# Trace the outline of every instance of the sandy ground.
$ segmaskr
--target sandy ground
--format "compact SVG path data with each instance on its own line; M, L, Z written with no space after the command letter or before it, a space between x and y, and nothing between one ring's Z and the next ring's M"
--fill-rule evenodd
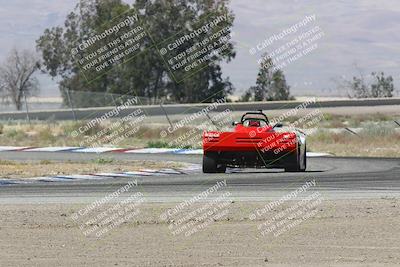
M137 171L141 169L147 169L178 168L183 166L183 164L172 162L142 161L138 160L134 161L113 161L112 159L104 158L100 158L89 163L75 162L58 162L45 160L45 161L33 161L24 162L16 161L0 160L0 178L11 178L15 179L22 178L29 178L47 176L65 175L84 174L90 174L104 172L120 172Z
M400 199L366 199L364 200L324 200L315 208L316 214L278 236L270 234L263 237L257 227L264 219L249 220L249 214L267 204L263 202L250 203L240 202L231 203L228 207L229 213L191 236L173 235L165 222L159 218L166 209L174 207L174 203L160 204L143 203L138 216L126 223L122 224L100 237L86 237L70 217L85 205L81 204L67 205L0 205L0 266L395 266L400 264ZM266 213L264 218L271 218L292 204L286 204Z

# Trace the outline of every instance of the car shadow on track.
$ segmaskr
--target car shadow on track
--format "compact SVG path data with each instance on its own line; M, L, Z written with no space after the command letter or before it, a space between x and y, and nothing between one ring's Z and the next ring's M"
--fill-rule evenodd
M286 174L292 174L309 173L319 173L326 172L326 170L307 170L303 172L286 172L283 170L264 170L260 171L254 170L227 170L226 174L244 174L242 173L249 174L253 173L268 174L275 174L279 173Z

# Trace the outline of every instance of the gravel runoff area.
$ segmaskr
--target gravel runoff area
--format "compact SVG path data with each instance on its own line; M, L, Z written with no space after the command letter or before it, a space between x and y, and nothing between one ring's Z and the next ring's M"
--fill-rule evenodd
M160 215L168 208L174 207L175 203L144 203L140 208L140 213L131 221L122 224L100 237L86 237L71 217L85 204L7 205L0 205L0 266L163 266L398 266L400 262L400 200L392 198L347 200L323 200L315 209L315 214L278 236L270 234L261 236L258 226L263 220L250 220L248 215L267 204L263 202L233 202L228 207L229 213L222 219L218 219L200 231L190 236L172 234L167 224L160 219ZM286 207L280 206L264 214L269 219ZM286 206L292 204L287 201Z

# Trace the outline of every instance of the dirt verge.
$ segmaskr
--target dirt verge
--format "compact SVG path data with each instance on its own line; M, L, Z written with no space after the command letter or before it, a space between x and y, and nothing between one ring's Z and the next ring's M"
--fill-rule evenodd
M400 264L400 199L387 199L367 200L349 200L323 201L319 206L316 214L280 236L261 236L257 227L260 221L250 221L247 215L255 209L266 205L260 202L252 203L238 202L230 204L228 216L211 224L199 232L189 237L181 235L172 235L166 224L160 221L159 215L168 208L173 207L174 203L162 204L143 204L139 216L132 221L121 225L100 238L85 237L70 216L85 205L0 205L0 266L7 266L181 266L341 266L394 266ZM268 215L273 216L278 210L271 210Z

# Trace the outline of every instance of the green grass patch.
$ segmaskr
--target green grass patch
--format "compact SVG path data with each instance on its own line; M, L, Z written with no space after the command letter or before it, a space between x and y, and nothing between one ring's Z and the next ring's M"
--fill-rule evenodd
M93 163L98 164L109 164L114 162L114 159L110 158L99 158L92 160Z

